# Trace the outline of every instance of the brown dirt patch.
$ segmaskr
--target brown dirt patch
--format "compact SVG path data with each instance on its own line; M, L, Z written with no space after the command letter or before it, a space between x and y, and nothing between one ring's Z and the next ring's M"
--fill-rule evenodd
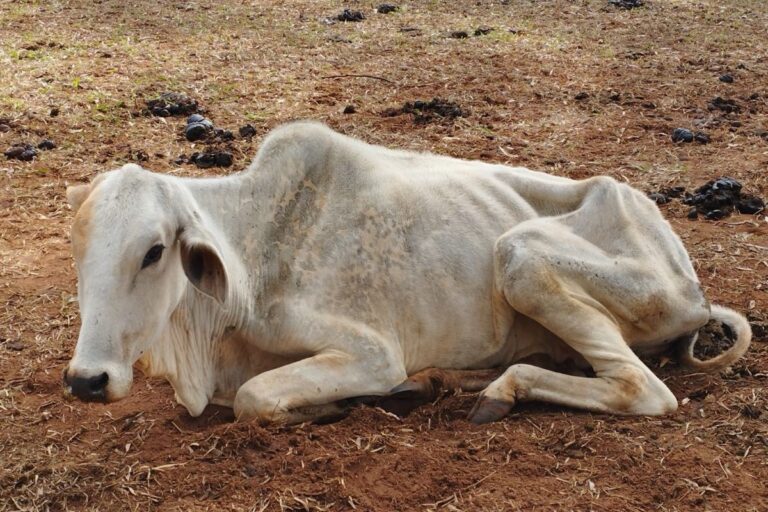
M352 1L347 7L365 12L362 22L327 22L344 7L329 1L0 2L0 66L11 74L0 82L0 149L51 139L58 146L28 161L0 160L0 510L651 510L767 510L768 467L768 347L764 340L768 283L768 237L765 216L734 215L718 222L685 219L689 208L676 200L661 207L689 250L709 299L748 313L760 335L745 359L723 375L690 374L664 359L653 365L682 403L678 412L665 418L626 418L596 415L539 405L519 406L506 420L479 428L463 420L475 397L465 394L450 396L400 419L371 408L361 408L339 423L285 428L233 424L231 411L213 407L194 420L175 404L167 383L138 378L131 398L110 406L65 402L60 395L61 370L72 352L79 328L69 232L72 215L65 202L64 188L132 160L159 172L193 176L221 174L230 170L202 170L177 158L203 149L184 140L184 118L142 116L145 101L169 90L189 95L217 127L231 130L249 123L256 134L232 140L233 171L245 167L267 130L290 119L313 118L374 143L525 166L575 178L606 174L651 192L676 185L690 189L720 176L732 176L760 198L768 196L768 43L764 37L768 16L761 0L647 0L644 6L624 11L602 0L519 2L405 2L397 12L381 16L368 4ZM382 117L384 110L433 97L456 103L467 115L448 122L413 123L411 115ZM708 133L709 144L673 144L669 136L677 126ZM483 36L454 39L448 34L493 25Z

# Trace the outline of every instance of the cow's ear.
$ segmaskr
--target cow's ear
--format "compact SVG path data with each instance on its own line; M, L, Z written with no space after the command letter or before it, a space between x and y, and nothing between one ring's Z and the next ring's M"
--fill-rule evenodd
M227 298L228 284L227 273L219 252L209 239L196 229L184 229L180 235L180 253L183 270L190 281L198 290L223 304Z
M66 190L67 201L75 213L77 212L90 193L92 188L92 184L83 184L81 185L69 186Z

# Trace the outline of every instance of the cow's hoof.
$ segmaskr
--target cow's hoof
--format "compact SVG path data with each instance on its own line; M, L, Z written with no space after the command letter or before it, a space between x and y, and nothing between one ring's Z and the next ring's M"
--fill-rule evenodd
M515 404L513 403L487 397L481 395L470 412L468 418L472 423L479 424L483 424L493 422L501 419L509 413Z
M436 396L432 387L427 385L423 382L409 379L390 390L389 396L396 399L411 400L420 400L429 401Z
M434 369L427 369L413 375L403 382L391 390L389 396L396 399L411 400L417 400L427 402L437 399L440 395L444 387L444 377L442 371Z

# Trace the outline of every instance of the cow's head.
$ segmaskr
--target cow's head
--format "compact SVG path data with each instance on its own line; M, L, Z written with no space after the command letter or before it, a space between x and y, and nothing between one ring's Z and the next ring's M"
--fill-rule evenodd
M78 274L78 295L82 324L74 354L64 373L65 390L81 399L92 401L115 401L128 395L133 379L133 364L156 343L169 324L172 313L182 299L189 282L213 300L224 302L227 294L227 274L216 243L205 226L191 194L178 181L146 171L135 165L127 165L120 169L102 174L91 183L67 188L67 198L75 213L72 231L72 246Z

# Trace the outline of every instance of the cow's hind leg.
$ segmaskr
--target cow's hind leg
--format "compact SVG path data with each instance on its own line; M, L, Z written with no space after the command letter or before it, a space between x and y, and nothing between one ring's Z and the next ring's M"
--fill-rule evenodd
M477 370L462 370L427 368L410 376L403 382L390 391L391 396L403 399L414 399L426 401L431 401L439 397L442 393L461 390L471 392L483 390L492 382L501 375L501 371L497 369Z
M677 401L669 390L631 350L622 335L622 320L611 311L630 314L634 304L644 304L643 294L658 296L664 285L654 280L654 268L644 272L632 259L624 258L620 261L553 220L532 221L513 229L498 240L495 249L495 284L511 308L535 320L584 357L594 370L596 378L571 376L525 364L514 364L484 391L470 416L473 421L481 423L495 420L505 415L518 400L539 400L583 409L621 414L660 415L676 410Z

